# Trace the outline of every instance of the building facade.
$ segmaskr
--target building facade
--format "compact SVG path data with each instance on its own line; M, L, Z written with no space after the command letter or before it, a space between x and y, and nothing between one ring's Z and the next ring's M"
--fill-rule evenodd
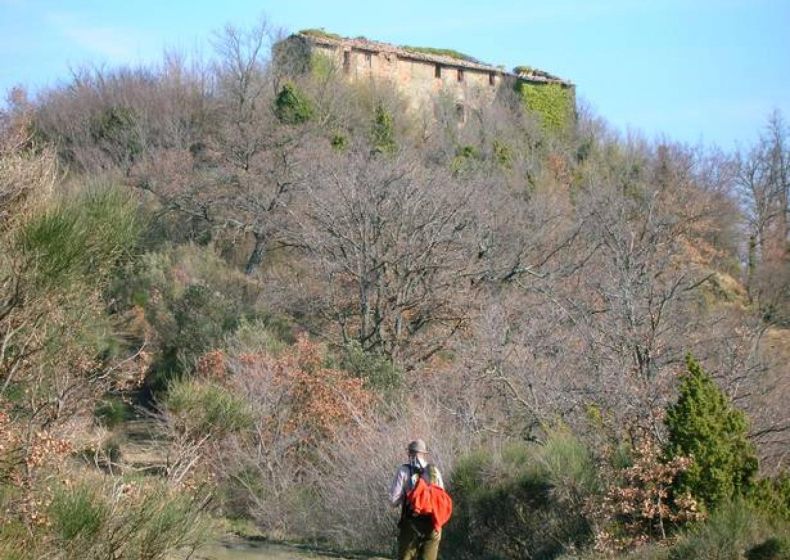
M288 64L299 71L307 71L317 58L327 62L352 82L372 80L391 84L408 101L410 109L416 111L429 109L438 95L446 96L455 103L459 120L464 121L469 109L492 103L501 87L514 87L523 82L532 85L548 85L573 90L573 84L544 72L532 71L518 74L507 71L500 67L489 65L452 51L405 47L359 38L346 38L317 30L307 30L292 35L275 46L275 60L288 58Z

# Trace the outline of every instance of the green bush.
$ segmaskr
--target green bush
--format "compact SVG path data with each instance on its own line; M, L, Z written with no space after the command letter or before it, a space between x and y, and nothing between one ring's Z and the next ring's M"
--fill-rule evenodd
M23 228L19 235L20 247L33 264L36 278L42 285L66 288L74 282L83 280L95 283L117 267L123 259L131 256L140 238L144 224L139 214L136 201L127 193L117 188L95 185L76 195L68 197L31 219Z
M218 434L236 431L251 425L253 421L252 416L245 401L225 388L208 382L188 379L171 383L164 403L167 410L178 419L178 427L185 433L200 435L211 433Z
M682 493L689 492L704 504L711 507L740 495L748 490L757 471L758 463L754 447L747 438L748 426L744 413L734 407L729 399L693 358L689 355L687 359L687 371L681 378L678 401L668 408L666 422L669 433L668 453L671 457L686 456L693 458L693 462L689 469L678 477L677 489Z
M296 342L290 325L284 318L274 317L262 317L251 320L244 318L240 320L237 329L225 338L224 346L230 355L236 356L247 353L264 353L276 356L280 355L289 345Z
M749 506L745 501L739 499L732 502L721 503L707 521L686 532L671 549L669 557L673 560L740 560L746 557L760 558L759 554L767 554L774 550L781 554L782 546L786 546L790 528L787 524L764 514ZM782 558L782 556L769 556L762 557L771 558Z
M520 559L525 558L546 559L555 558L564 552L584 546L591 539L591 528L581 512L585 496L597 488L596 468L589 453L573 435L563 429L550 432L544 445L520 442L507 445L498 454L479 450L461 459L449 479L451 492L455 501L454 515L445 531L443 550L452 558Z
M278 337L290 335L290 328L284 320L258 310L256 304L260 287L241 272L231 267L210 248L186 245L142 256L134 270L118 290L118 298L143 303L146 320L157 333L158 351L148 379L149 387L154 393L165 389L169 380L191 371L197 359L206 352L223 347L236 330L244 323L261 323Z
M94 477L80 480L72 486L61 485L57 487L47 513L51 521L51 527L44 525L35 528L34 533L23 536L21 540L29 548L38 548L34 557L60 558L66 560L99 560L109 558L117 560L150 560L167 558L183 547L194 547L204 542L210 536L208 522L201 512L200 502L193 496L172 491L164 481L140 480L125 481L108 477Z
M790 560L790 542L787 538L769 537L769 538L747 550L745 555L747 560Z
M768 514L779 516L790 524L790 474L785 472L780 475L773 478L765 478L757 480L750 489L747 495L747 499L758 509Z
M513 155L513 151L509 144L501 140L495 139L492 144L492 152L494 161L505 169L510 169L512 166L514 157Z
M143 150L143 146L135 113L131 108L120 106L112 106L106 108L91 120L90 125L91 140L98 146L117 164L123 164L134 160Z
M110 513L96 491L85 485L78 485L74 487L62 489L55 493L49 512L56 533L63 541L71 541L79 537L88 540L98 534Z
M348 149L349 143L348 137L341 133L334 133L330 141L331 146L336 150L340 152L343 152Z
M399 389L403 382L403 371L386 356L375 352L366 352L357 341L351 341L343 349L339 366L357 377L364 380L367 387L377 391L390 392Z
M314 114L314 109L311 102L304 93L299 90L295 84L291 83L286 83L279 92L275 100L275 113L277 117L282 123L290 125L296 125L304 123L310 120Z
M397 144L395 140L394 121L392 114L388 111L380 103L376 105L373 124L371 132L371 140L374 153L391 153L397 150Z

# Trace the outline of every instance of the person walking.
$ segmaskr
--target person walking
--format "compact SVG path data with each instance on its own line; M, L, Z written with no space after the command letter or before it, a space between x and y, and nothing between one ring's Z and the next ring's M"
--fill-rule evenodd
M407 447L408 462L400 466L396 472L390 488L389 501L392 507L401 507L401 515L399 523L398 550L398 560L436 560L441 538L441 528L436 528L432 515L417 515L411 509L406 496L416 485L421 476L427 484L432 484L444 489L444 485L441 474L436 466L428 463L428 451L425 442L420 438L409 443Z

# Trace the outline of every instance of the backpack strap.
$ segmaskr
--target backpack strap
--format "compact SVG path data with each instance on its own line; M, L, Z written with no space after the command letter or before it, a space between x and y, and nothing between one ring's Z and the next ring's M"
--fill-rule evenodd
M412 472L412 467L410 463L405 463L401 466L406 468L408 473L406 484L402 491L403 493L401 504L401 516L400 521L402 522L408 515L408 504L407 495L410 489L411 484Z

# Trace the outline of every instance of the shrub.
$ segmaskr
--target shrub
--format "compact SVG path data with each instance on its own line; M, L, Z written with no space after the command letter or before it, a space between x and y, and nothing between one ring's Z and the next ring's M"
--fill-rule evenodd
M246 322L263 324L277 335L286 336L289 332L289 326L276 317L267 318L255 308L259 287L242 273L230 267L210 248L188 245L143 255L136 269L119 289L117 298L142 302L146 320L156 333L158 356L152 366L148 381L150 389L154 391L164 390L169 380L192 370L197 359L206 352L223 346L240 326Z
M60 489L56 494L49 510L54 529L59 537L65 541L71 541L79 537L85 540L93 538L101 529L107 519L109 512L101 501L96 491L86 485L81 484L71 488Z
M364 380L367 388L377 391L390 392L399 389L403 382L403 371L395 365L391 359L382 354L374 352L366 352L358 341L352 341L344 347L340 362L340 367L357 377Z
M131 162L142 152L143 148L136 116L133 110L127 107L119 106L111 106L104 109L91 120L89 127L92 141L117 165L122 165Z
M721 503L706 522L697 526L683 535L671 550L670 556L671 560L684 560L692 558L699 560L741 560L745 555L755 557L760 554L767 554L773 549L778 549L781 553L782 539L786 543L790 528L777 520L754 509L741 499L730 502Z
M137 204L128 194L116 188L96 185L79 194L64 199L30 220L19 233L19 245L34 264L35 276L42 285L66 287L76 281L89 279L94 283L116 267L122 259L131 255L141 235L143 223L137 210Z
M590 527L581 512L581 501L597 487L595 468L589 453L573 435L562 429L550 433L544 445L521 443L508 444L499 454L478 450L460 460L449 479L451 493L455 501L455 512L445 532L444 551L454 558L554 558L564 551L584 545L591 537Z
M380 103L376 105L374 119L371 134L371 140L374 153L391 153L397 150L397 144L395 140L394 125L394 120L392 114L388 111Z
M252 418L246 403L226 388L203 380L188 379L170 384L164 405L177 421L180 431L198 436L210 433L219 434L237 431L251 425Z
M286 83L279 92L275 100L275 113L277 117L282 123L290 125L296 125L304 123L310 120L314 114L314 110L312 104L305 94L299 90L295 84L291 83Z
M676 489L682 493L689 492L705 504L711 507L742 494L748 489L757 470L757 459L754 447L747 439L748 424L744 413L734 408L729 399L693 358L689 355L687 359L687 373L682 376L678 401L667 410L666 424L669 432L668 453L670 457L687 456L693 458L693 464L679 477Z
M790 474L785 472L774 478L766 478L760 479L755 482L747 495L747 499L758 509L768 514L775 515L790 523Z
M675 496L671 491L672 485L680 474L690 467L691 461L684 457L676 457L670 460L662 459L660 446L650 436L645 436L633 451L630 464L620 467L609 473L609 487L602 496L593 496L587 505L587 509L596 521L596 549L605 552L640 547L651 540L665 539L671 529L683 523L701 518L696 501L686 495Z
M468 55L453 49L449 49L429 47L409 46L402 46L403 49L409 52L438 56L442 56L464 61L476 63L480 63L478 60Z
M492 144L492 150L494 161L505 169L510 169L513 164L514 156L513 151L509 144L501 140L495 139Z
M786 560L790 559L790 539L786 538L771 537L747 550L745 555L747 560Z

